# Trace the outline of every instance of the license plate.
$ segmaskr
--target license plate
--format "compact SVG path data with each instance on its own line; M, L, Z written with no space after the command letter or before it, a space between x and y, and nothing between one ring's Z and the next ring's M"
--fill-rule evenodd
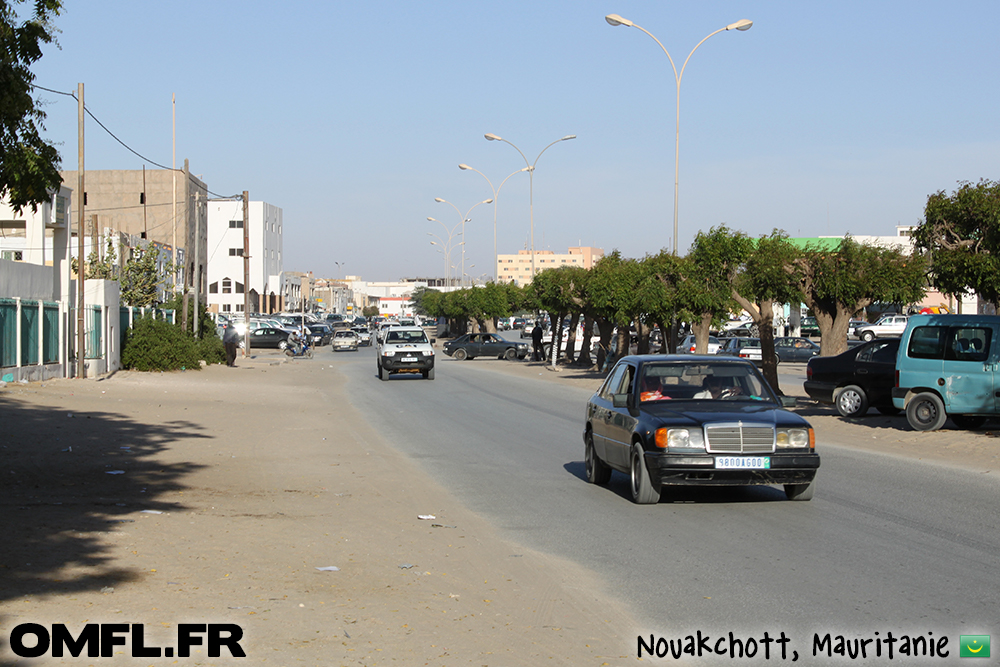
M414 357L404 357L400 360L403 362L416 362L418 358Z
M770 457L748 457L742 456L740 457L715 457L715 464L716 469L770 469Z

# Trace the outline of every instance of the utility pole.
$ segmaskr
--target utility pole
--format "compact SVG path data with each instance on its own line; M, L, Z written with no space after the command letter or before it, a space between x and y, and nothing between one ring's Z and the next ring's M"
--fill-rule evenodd
M188 286L193 279L193 270L189 271L187 266L191 264L188 259L188 250L190 246L188 242L190 238L190 206L189 189L190 177L187 158L184 162L184 173L185 181L183 190L184 192L184 216L185 220L184 229L185 255L184 280L184 292L182 302L183 313L182 316L182 330L186 332L188 329L188 306L190 297Z
M248 191L243 191L242 199L243 201L243 218L244 240L243 254L244 258L244 321L246 325L245 332L245 356L249 358L250 350L250 331L249 326L250 304L250 268L249 237L249 215L248 206L249 200Z
M172 290L175 296L177 292L177 273L179 269L177 243L177 221L176 202L177 198L176 187L176 110L175 95L172 93L172 163L171 167L172 177L172 252L173 274L171 284Z
M199 337L199 300L201 283L200 246L200 238L201 220L199 203L200 197L200 192L195 192L195 209L194 214L195 220L194 265L193 316L193 334L196 339Z
M84 83L78 83L78 194L78 253L77 276L78 303L77 308L77 336L76 355L77 367L76 378L85 378L85 320L84 275L85 233L84 228L85 210L84 141Z

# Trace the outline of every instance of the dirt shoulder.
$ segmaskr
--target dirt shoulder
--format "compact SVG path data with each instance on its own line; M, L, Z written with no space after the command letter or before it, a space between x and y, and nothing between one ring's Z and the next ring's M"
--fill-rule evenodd
M343 378L319 359L273 364L265 357L232 369L214 365L199 372L157 374L121 373L100 381L58 380L0 389L0 445L5 483L0 490L5 538L0 548L0 611L5 641L14 625L64 623L77 631L86 623L144 623L147 646L174 646L179 623L232 623L241 626L249 664L381 665L400 664L538 665L621 664L632 654L634 622L602 590L590 571L500 539L495 530L383 441L341 399ZM229 659L211 659L197 646L192 656L175 664L233 664ZM17 660L4 641L0 665L33 664ZM43 664L91 664L90 659L42 658ZM117 647L117 658L132 665L128 647Z

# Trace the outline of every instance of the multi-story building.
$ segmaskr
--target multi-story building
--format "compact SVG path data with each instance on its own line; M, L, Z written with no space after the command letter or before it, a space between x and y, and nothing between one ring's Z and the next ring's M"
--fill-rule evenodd
M188 171L186 160L184 170L89 170L85 172L84 192L72 198L71 220L78 221L77 205L83 201L86 233L93 238L95 248L104 249L107 243L106 235L117 245L119 240L125 240L130 245L143 245L143 241L151 241L160 252L160 258L164 265L176 264L176 290L194 284L196 264L201 273L200 296L205 293L205 274L208 261L207 222L207 185ZM71 186L78 183L78 171L60 171L63 181ZM174 282L165 276L168 286Z
M548 250L535 250L534 255L534 273L562 266L579 266L589 270L604 254L603 249L590 247L571 247L566 254L557 254ZM520 286L530 284L532 277L532 252L528 250L521 250L515 255L498 255L496 276L499 282L507 283L512 282Z
M250 297L250 312L278 312L289 306L282 279L283 263L282 255L283 237L282 209L260 201L248 202L248 227L244 229L243 201L211 201L208 206L208 287L207 302L209 311L223 313L243 313L247 290ZM246 286L244 254L245 232L249 250L249 284Z

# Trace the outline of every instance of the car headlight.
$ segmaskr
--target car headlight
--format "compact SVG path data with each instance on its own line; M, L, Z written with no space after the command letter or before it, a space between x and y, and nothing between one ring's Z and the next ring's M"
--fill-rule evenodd
M433 350L426 350L428 351L423 351L423 355L426 356L433 356L434 354Z
M815 444L815 438L813 429L809 428L778 428L776 434L776 444L778 448L814 448Z
M388 357L394 356L394 350L383 350L382 353L383 356L390 356Z
M656 431L655 438L657 447L678 450L690 449L701 450L705 449L703 433L700 428L661 428Z

